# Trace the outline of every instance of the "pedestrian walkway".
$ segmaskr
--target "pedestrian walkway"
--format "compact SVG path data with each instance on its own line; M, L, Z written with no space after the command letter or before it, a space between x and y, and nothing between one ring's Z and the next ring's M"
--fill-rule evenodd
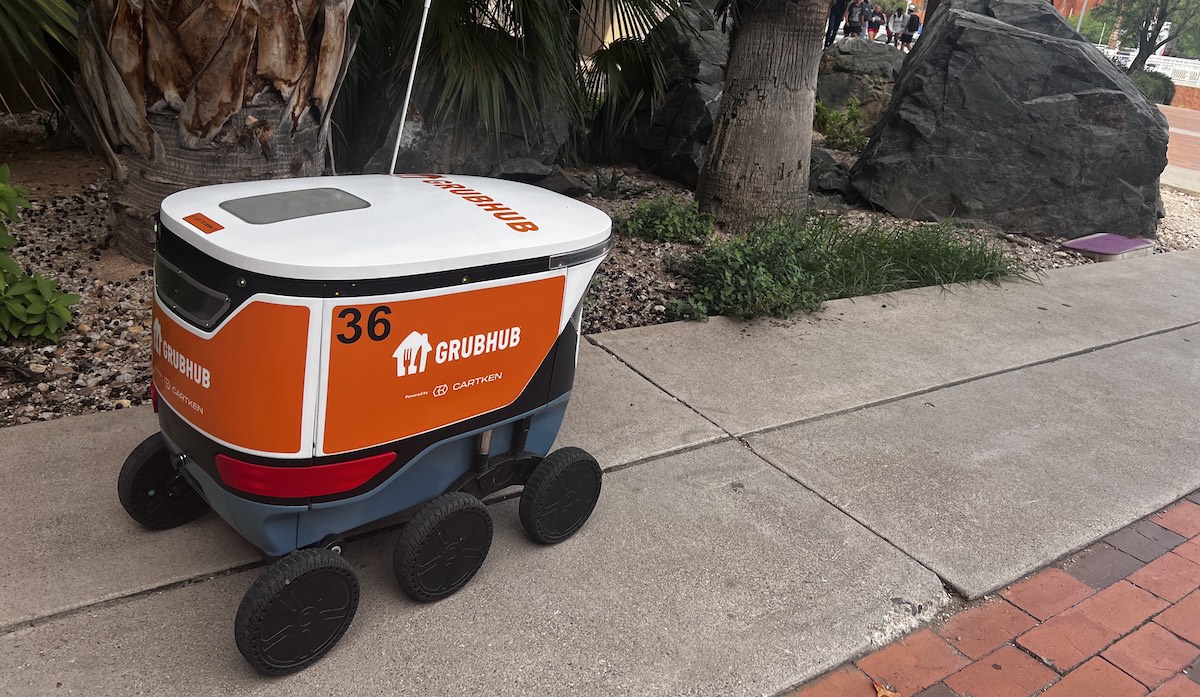
M115 497L117 471L126 453L156 427L151 411L136 408L0 430L0 532L6 541L0 562L0 694L328 694L776 695L933 622L945 608L989 595L1200 488L1195 395L1200 387L1200 250L1052 271L1036 282L918 290L830 303L823 313L783 321L679 323L593 335L582 345L574 394L560 443L589 449L605 467L604 493L590 522L573 539L551 548L530 543L520 532L515 498L491 502L496 537L486 563L466 589L434 605L412 603L399 591L390 566L395 531L369 533L350 541L343 552L362 580L362 601L354 624L333 652L314 666L285 680L265 680L244 663L230 638L236 605L263 567L261 557L214 515L169 531L147 532L126 517ZM972 657L957 647L955 671ZM924 629L911 636L948 640Z
M896 694L906 697L1135 697L1148 694L1176 697L1200 695L1200 504L1200 494L1195 493L1164 510L1124 528L1078 554L1072 555L944 620L842 667L794 692L788 697L875 697Z
M1200 194L1200 111L1191 110L1159 105L1159 108L1166 117L1170 128L1168 151L1168 165L1161 178L1162 184L1194 193Z

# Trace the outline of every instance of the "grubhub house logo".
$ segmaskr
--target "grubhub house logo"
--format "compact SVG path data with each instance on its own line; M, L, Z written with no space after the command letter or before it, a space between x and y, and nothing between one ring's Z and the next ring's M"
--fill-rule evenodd
M159 320L155 319L152 326L153 350L155 354L182 374L204 388L209 388L211 384L211 375L209 369L192 360L170 345L162 336L162 329Z
M520 344L521 326L514 326L504 329L456 338L432 345L428 334L416 331L410 332L392 354L396 361L397 378L425 372L431 353L436 364L443 364L513 348Z

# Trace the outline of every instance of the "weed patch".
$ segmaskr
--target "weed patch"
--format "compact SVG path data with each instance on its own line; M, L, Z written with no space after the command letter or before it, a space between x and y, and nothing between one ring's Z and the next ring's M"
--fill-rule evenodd
M697 204L670 197L639 202L627 218L619 223L619 229L628 235L652 241L675 242L694 244L702 244L708 240L712 232L713 222L711 216L700 212Z
M831 148L859 153L865 149L869 141L861 124L862 118L861 105L857 100L849 99L845 109L840 111L830 108L819 102L815 104L813 129L825 136L825 143Z

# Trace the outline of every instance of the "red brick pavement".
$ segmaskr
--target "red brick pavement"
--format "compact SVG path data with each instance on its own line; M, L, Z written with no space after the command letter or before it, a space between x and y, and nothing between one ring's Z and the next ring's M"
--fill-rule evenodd
M1166 117L1169 125L1174 130L1170 134L1168 149L1168 160L1169 164L1200 172L1200 138L1180 131L1187 131L1191 133L1200 133L1200 111L1176 108L1168 106L1158 107Z
M1118 697L1150 695L1157 697L1200 697L1200 504L1199 492L1106 538L1093 546L967 607L944 621L922 629L788 693L788 697L878 697L873 681L906 697Z

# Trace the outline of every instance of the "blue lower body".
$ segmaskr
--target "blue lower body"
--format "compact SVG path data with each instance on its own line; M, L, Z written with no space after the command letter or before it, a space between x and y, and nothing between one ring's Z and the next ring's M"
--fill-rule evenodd
M302 505L276 505L247 500L224 488L191 458L184 458L184 472L211 507L239 533L269 556L283 556L297 549L315 544L329 536L337 536L402 512L441 495L471 470L479 433L492 430L491 456L503 455L511 450L515 423L523 418L533 417L524 450L543 458L548 454L561 428L570 395L569 391L545 406L494 425L462 433L429 446L381 484L368 492L346 499ZM183 451L168 438L167 443L173 455Z

